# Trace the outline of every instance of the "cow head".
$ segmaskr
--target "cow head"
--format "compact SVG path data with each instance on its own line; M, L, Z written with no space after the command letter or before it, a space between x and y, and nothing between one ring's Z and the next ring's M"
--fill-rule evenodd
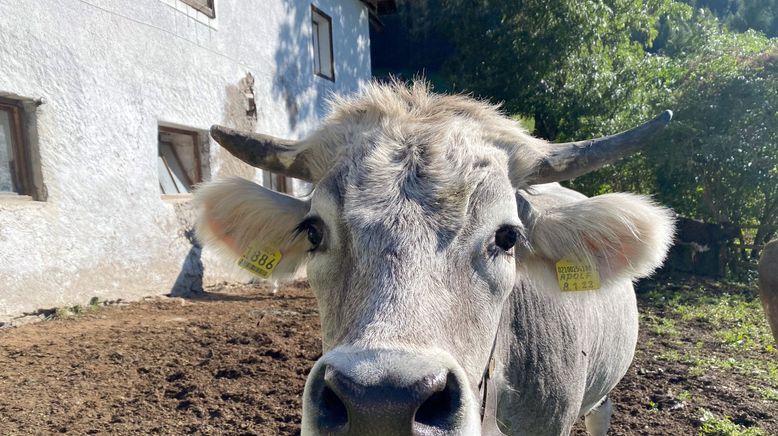
M334 102L331 116L308 138L296 143L214 126L212 136L235 155L255 166L313 182L316 188L308 199L291 198L240 179L217 181L201 187L196 196L202 213L197 234L208 246L220 248L227 258L237 259L252 242L276 247L283 255L274 275L291 274L304 265L319 304L324 354L308 376L304 398L303 433L396 434L477 434L480 427L478 385L487 364L503 306L514 285L533 273L527 265L553 265L559 258L574 256L597 262L605 283L648 274L662 259L671 231L666 212L643 198L623 194L586 199L541 210L529 206L517 191L530 185L574 177L634 151L641 140L669 119L667 115L621 136L577 143L552 145L533 138L491 106L465 97L433 95L424 85L372 85L355 97Z

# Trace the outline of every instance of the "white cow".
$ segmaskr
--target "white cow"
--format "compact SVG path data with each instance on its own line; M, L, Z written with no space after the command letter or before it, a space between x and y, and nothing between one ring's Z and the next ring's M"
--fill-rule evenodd
M639 324L632 281L651 273L662 262L673 235L671 212L638 195L612 194L589 198L551 182L573 178L636 151L646 138L670 121L669 110L645 125L613 137L567 144L549 144L533 137L490 105L466 97L433 95L423 83L410 86L373 84L354 97L334 101L331 114L311 137L295 142L214 126L212 136L237 157L256 166L315 183L312 197L298 200L237 178L206 184L196 193L201 212L198 235L207 246L220 248L227 258L270 262L274 277L288 276L304 265L319 304L324 354L309 374L304 395L303 434L396 435L462 435L491 434L564 435L582 415L591 434L601 435L607 432L611 406L606 396L626 372L633 357Z
M766 244L761 255L758 269L760 289L760 296L767 319L771 327L774 339L778 342L778 238Z

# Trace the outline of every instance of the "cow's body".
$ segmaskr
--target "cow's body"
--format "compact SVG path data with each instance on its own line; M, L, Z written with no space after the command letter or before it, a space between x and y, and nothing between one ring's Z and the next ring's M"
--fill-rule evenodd
M758 273L759 273L760 295L767 319L772 329L773 335L776 341L778 341L778 238L768 243L764 248L760 259Z
M408 89L396 86L374 86L350 101L341 101L319 131L299 144L281 143L261 136L239 141L242 148L232 153L261 166L316 182L312 199L296 199L276 194L243 180L215 182L197 193L203 209L198 235L209 245L223 248L232 259L240 255L253 240L284 253L277 272L290 273L304 263L320 309L324 355L310 372L304 397L303 434L499 434L558 435L568 433L576 419L594 409L586 424L592 434L605 434L611 405L604 399L630 366L637 335L637 311L631 280L649 274L662 261L673 232L669 212L636 195L610 194L590 199L556 184L534 185L542 173L581 174L579 163L567 164L580 151L596 147L576 144L555 161L553 146L531 137L491 107L463 97L435 96L421 85ZM555 263L566 258L595 267L603 282L596 291L562 292L556 278ZM231 132L213 131L218 141L229 145ZM486 387L486 413L481 421L482 384ZM484 384L482 376L493 360L494 370Z
M535 280L519 279L503 312L496 355L499 378L495 383L496 393L490 398L503 431L509 434L544 435L568 434L577 417L585 415L601 403L626 372L632 360L638 332L638 315L634 291L629 280L614 284L598 291L560 292L556 283L555 272L546 265L526 265ZM585 196L554 184L535 187L535 195L519 194L529 198L534 207L541 209L580 200Z

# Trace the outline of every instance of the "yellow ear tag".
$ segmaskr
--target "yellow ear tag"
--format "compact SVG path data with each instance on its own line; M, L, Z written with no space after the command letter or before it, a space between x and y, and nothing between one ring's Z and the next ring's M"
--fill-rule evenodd
M562 259L556 263L556 269L559 286L562 291L586 291L599 289L601 285L599 274L595 266L586 262L566 259Z
M237 262L239 266L253 273L258 276L266 279L270 277L272 273L282 258L281 252L277 248L270 246L259 246L256 241L251 243Z

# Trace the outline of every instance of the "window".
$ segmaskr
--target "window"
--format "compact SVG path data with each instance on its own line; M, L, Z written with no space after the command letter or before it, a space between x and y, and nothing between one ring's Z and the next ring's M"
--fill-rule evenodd
M314 6L312 6L312 33L314 61L314 74L332 81L335 81L334 68L334 61L332 39L332 19Z
M187 4L211 18L214 18L215 16L214 0L181 0Z
M34 110L37 105L33 102L0 97L0 194L9 194L30 196L36 199L41 199L42 195L36 187L31 161L34 157L29 147Z
M194 185L203 181L203 166L201 162L201 146L204 135L199 132L169 127L160 126L158 137L158 171L161 193L166 195L191 193Z
M263 186L274 190L278 192L292 194L291 185L285 176L267 171L263 171Z

